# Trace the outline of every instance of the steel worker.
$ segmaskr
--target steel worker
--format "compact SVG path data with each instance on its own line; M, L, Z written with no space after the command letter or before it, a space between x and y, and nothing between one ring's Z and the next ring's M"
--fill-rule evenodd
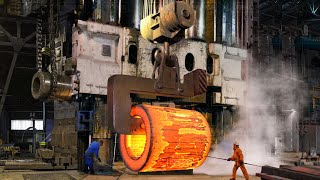
M96 157L99 162L101 162L101 159L99 157L99 152L100 146L102 146L104 141L100 140L99 143L97 141L93 141L89 146L87 150L85 152L85 171L87 174L89 170L91 174L94 174L93 166L94 160L94 156Z
M232 178L229 180L235 180L236 178L236 173L238 168L240 167L240 169L241 169L246 180L250 179L249 178L249 176L246 169L244 165L244 159L241 149L240 150L239 145L236 141L233 145L233 148L234 152L232 157L228 158L228 161L235 161L235 165L234 163Z

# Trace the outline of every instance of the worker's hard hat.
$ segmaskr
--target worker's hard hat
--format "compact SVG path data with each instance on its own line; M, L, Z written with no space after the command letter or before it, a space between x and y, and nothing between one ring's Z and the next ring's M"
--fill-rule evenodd
M237 146L239 146L239 144L236 140L233 144Z

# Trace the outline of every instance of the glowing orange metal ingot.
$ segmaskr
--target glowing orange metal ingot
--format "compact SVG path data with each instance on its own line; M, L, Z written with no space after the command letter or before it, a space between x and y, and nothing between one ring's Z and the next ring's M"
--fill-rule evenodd
M193 169L200 166L204 161L209 153L211 142L211 137L210 128L204 116L200 113L196 111L164 107L145 105L138 105L132 107L130 115L139 122L134 127L139 131L141 135L120 135L120 151L123 159L127 167L132 170L138 172L160 171L183 170Z

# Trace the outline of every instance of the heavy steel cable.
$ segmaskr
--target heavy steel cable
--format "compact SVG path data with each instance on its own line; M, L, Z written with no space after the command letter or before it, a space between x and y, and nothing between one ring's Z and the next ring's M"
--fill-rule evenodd
M58 76L56 64L55 49L55 36L57 32L56 29L58 29L58 19L59 13L56 14L56 19L53 17L55 16L54 12L54 8L55 0L50 0L50 4L49 8L50 13L49 14L49 31L50 51L51 65L52 83L52 88L50 96L49 94L49 99L54 99L57 87L57 76ZM57 12L59 12L59 7L60 5L59 0L57 2Z

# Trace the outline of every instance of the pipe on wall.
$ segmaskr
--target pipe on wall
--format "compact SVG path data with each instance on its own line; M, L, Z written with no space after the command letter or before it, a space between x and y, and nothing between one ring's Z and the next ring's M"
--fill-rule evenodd
M194 39L202 40L205 41L206 39L206 0L190 0L190 5L192 6L195 11L195 21L194 26L193 26L187 30L187 38Z
M140 21L142 17L142 0L122 0L121 3L121 13L120 22L122 26L127 27L133 28L140 29Z
M281 50L282 48L282 37L278 35L274 36L272 38L272 45L274 49Z
M119 23L119 12L120 4L119 0L94 0L93 5L94 13L94 19L99 22L106 23L104 24L109 24L118 25Z

